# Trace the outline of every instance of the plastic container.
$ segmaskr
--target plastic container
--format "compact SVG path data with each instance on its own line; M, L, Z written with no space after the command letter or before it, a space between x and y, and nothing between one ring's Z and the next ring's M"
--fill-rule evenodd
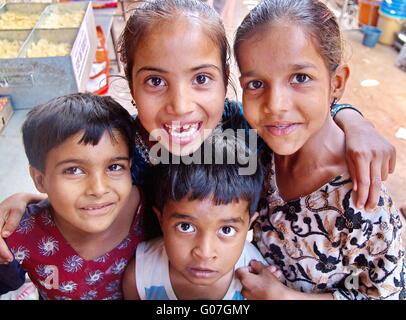
M382 12L391 16L396 17L401 19L406 18L406 0L383 0L383 2L381 6L381 10Z
M362 26L376 26L377 24L378 19L379 15L379 9L382 3L382 0L360 0L358 1L359 7L358 17L359 25Z
M406 17L402 18L399 18L399 17L386 14L380 10L379 13L379 17L377 27L382 30L382 34L379 40L380 43L387 45L392 45L394 42L396 33L400 31L404 23L406 23Z
M381 31L379 28L371 26L365 26L360 29L364 32L364 36L362 44L365 46L372 48L375 47L382 33L382 29Z

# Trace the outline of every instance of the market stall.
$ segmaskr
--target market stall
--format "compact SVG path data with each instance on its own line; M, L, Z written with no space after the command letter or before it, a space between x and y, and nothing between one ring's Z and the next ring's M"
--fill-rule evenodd
M47 101L56 96L79 91L85 91L91 66L94 59L97 43L95 22L91 2L68 2L64 3L7 3L2 5L0 9L0 40L2 49L0 58L0 95L10 96L14 109L25 109Z

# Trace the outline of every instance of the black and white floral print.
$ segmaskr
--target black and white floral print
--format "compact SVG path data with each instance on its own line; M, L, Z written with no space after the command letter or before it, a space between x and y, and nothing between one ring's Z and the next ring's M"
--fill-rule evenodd
M378 205L372 212L357 209L352 200L352 182L347 174L337 177L315 192L297 200L285 202L280 196L275 182L273 158L271 156L266 169L265 189L264 196L268 205L260 211L260 217L254 227L254 242L270 264L278 265L283 274L283 282L288 286L307 293L320 293L331 292L336 299L406 299L404 253L401 237L401 222L398 212L383 185Z

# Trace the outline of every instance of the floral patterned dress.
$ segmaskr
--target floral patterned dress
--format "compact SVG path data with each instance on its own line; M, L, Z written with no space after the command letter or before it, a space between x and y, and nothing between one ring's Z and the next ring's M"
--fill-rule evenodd
M356 209L351 195L353 184L347 173L337 177L312 194L293 201L284 201L279 194L276 182L273 156L268 156L265 179L265 195L266 200L257 223L254 227L254 241L267 261L279 267L283 274L283 281L287 286L306 293L320 293L331 292L335 299L406 299L404 253L401 237L401 223L399 214L385 188L382 188L377 208L372 212Z
M20 224L14 233L7 239L7 243L14 256L15 260L9 265L0 266L0 288L14 286L14 282L18 283L18 278L23 278L25 272L29 273L30 278L39 291L41 298L48 300L113 300L122 299L122 277L129 260L133 257L137 244L144 239L140 226L140 219L144 210L143 199L137 209L128 235L118 246L98 258L91 260L85 260L72 248L60 232L53 219L50 206L48 200L44 200L38 203L29 205ZM19 263L19 268L15 267Z

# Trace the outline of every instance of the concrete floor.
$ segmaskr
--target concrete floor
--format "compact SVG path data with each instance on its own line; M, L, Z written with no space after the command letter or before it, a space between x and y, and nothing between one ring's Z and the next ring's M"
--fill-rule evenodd
M394 137L399 128L406 128L406 73L395 66L395 62L398 52L391 47L379 44L374 48L368 48L361 44L363 35L358 31L344 31L346 51L346 60L351 68L351 75L345 95L341 101L353 104L362 110L366 118L371 121L382 135L397 148L397 163L395 173L390 176L386 183L395 203L399 206L406 203L406 192L404 186L406 182L406 140ZM25 157L21 141L20 127L28 110L22 110L14 113L8 125L0 134L0 200L16 192L36 192L28 173L28 164ZM258 1L255 0L228 0L222 13L223 18L230 41L232 42L236 28L247 13ZM118 72L117 66L112 65L109 94L115 98L132 113L136 112L131 104L131 98L126 81L122 77L122 73ZM116 38L120 34L124 24L124 20L121 16L117 16L113 25ZM361 86L363 80L377 80L377 85L369 87ZM238 71L234 63L231 72L234 82L238 84ZM236 97L233 90L229 90L229 97L236 100ZM237 99L241 98L241 90L237 84ZM114 60L114 52L110 50L109 57ZM111 50L112 47L111 38L108 43Z

